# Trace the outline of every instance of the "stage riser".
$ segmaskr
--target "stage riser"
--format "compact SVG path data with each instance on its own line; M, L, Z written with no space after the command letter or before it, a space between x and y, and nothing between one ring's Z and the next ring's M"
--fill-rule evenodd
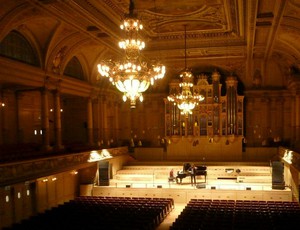
M128 197L152 197L173 198L176 203L186 203L192 199L201 199L234 200L252 200L275 201L292 201L292 194L290 190L274 190L266 191L244 190L206 189L179 189L157 188L158 187L145 189L141 188L124 188L102 187L95 186L92 190L91 194L95 196L105 196ZM88 194L80 194L83 195L90 195Z

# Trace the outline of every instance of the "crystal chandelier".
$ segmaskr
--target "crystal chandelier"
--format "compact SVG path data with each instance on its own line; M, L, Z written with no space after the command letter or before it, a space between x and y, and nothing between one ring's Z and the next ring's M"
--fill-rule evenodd
M180 78L182 79L181 83L179 85L182 91L178 94L173 94L168 96L168 101L173 102L174 102L181 111L181 114L187 116L192 113L192 111L198 103L199 102L204 100L204 98L202 95L198 95L193 93L193 85L194 77L191 71L188 70L186 63L186 25L185 28L185 68L181 74L180 73Z
M143 99L143 93L148 89L150 85L153 85L155 81L164 77L165 73L165 66L159 64L155 65L151 65L141 59L143 58L139 52L145 48L145 42L139 38L139 34L143 27L140 21L133 12L134 8L133 0L130 0L129 13L125 18L123 22L120 26L121 30L125 31L126 37L119 42L119 47L125 51L125 55L123 60L118 62L108 61L98 65L98 71L101 76L108 77L111 83L116 86L117 89L123 93L123 99L124 103L129 98L131 108L136 108L136 100L139 99L142 103Z

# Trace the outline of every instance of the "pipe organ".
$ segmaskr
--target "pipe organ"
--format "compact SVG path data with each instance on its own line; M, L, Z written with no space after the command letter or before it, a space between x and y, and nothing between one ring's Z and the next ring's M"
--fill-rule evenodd
M165 99L165 137L179 136L184 137L191 136L195 137L206 136L209 138L213 138L217 136L243 136L243 105L244 96L238 95L237 87L238 82L235 76L228 76L225 81L226 87L226 94L221 96L221 91L222 85L220 81L221 75L216 71L214 71L211 76L211 80L209 83L207 75L202 74L196 78L196 83L193 88L193 93L204 95L204 100L199 102L193 110L192 114L186 115L182 115L176 104ZM180 93L179 80L174 80L169 85L169 93L172 94Z

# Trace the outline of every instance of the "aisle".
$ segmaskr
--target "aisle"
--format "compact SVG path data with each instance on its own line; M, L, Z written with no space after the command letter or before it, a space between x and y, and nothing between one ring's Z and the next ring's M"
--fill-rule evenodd
M156 229L157 230L169 230L171 225L180 214L183 209L187 205L183 203L178 203L180 204L175 204L175 206L173 210L168 215L164 220Z

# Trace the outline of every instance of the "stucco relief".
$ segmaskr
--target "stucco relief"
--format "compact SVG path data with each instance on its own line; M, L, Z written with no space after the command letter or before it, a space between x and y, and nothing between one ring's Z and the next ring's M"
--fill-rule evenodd
M208 6L204 5L203 7L197 8L193 11L189 11L188 9L178 9L174 11L172 9L170 12L166 11L160 12L159 14L148 10L139 13L140 17L144 19L147 23L145 26L150 29L151 28L153 33L168 33L173 31L182 32L183 28L184 21L189 21L189 30L201 31L205 31L209 29L217 29L215 30L225 29L225 25L227 25L227 23L223 7L220 5L212 6ZM169 26L172 25L172 27Z
M61 65L62 62L65 56L66 52L67 46L65 46L61 48L58 52L54 58L52 63L53 65L52 69L54 73L59 73Z

